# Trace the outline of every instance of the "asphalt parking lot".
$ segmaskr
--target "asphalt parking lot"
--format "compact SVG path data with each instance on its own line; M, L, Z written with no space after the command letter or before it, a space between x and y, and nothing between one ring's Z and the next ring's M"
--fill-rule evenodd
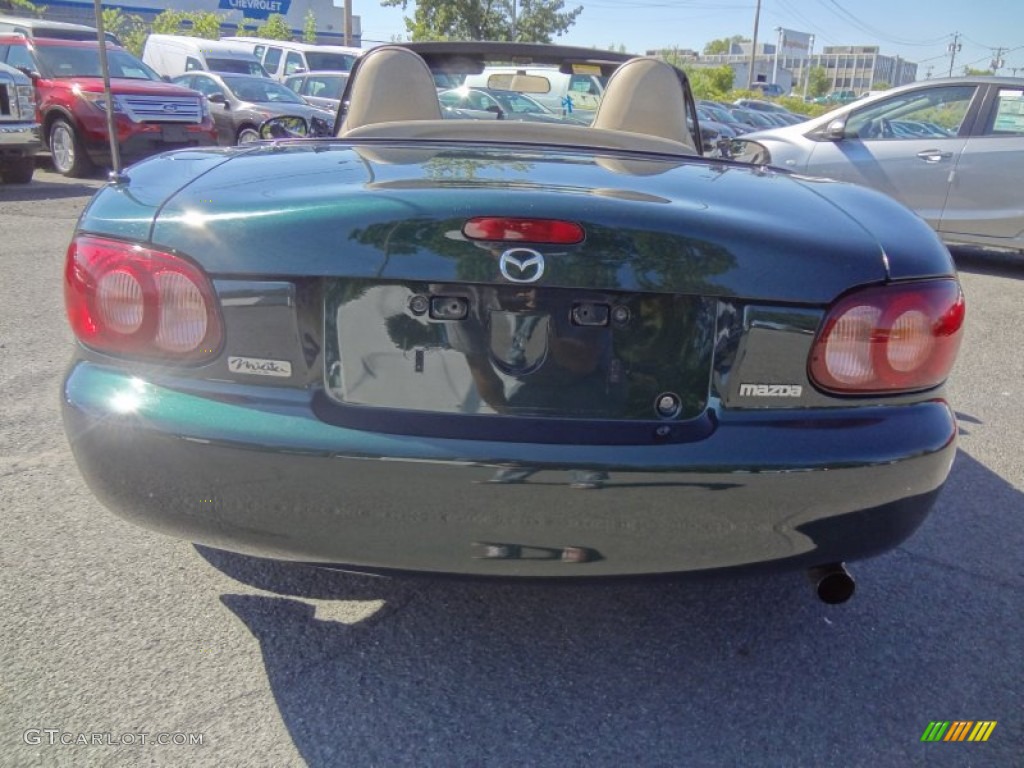
M73 339L64 319L61 289L63 256L77 217L101 179L70 181L41 168L31 186L0 186L0 476L2 592L0 596L0 765L23 766L872 766L1017 766L1024 756L1024 463L1020 446L1024 427L1024 262L970 258L959 260L969 310L966 338L948 392L962 426L958 458L937 508L914 537L889 555L851 565L858 594L842 607L819 604L801 574L732 575L696 580L567 585L372 578L259 561L200 548L133 527L107 513L86 489L72 461L59 419L60 381ZM932 720L998 722L986 743L921 743L921 735Z

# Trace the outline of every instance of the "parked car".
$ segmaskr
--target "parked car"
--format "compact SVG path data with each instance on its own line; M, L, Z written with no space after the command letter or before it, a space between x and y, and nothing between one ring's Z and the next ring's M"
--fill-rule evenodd
M31 181L34 171L35 156L41 147L39 128L36 118L35 97L31 82L27 76L10 66L0 63L0 179L7 183L27 183Z
M59 39L97 41L98 37L96 28L84 25L37 18L25 18L0 15L0 34L16 33L30 38L41 37ZM120 41L115 34L107 31L105 35L106 40L116 45L121 45Z
M363 52L360 48L330 45L323 45L240 36L222 38L223 41L235 44L242 44L258 58L271 76L278 80L283 81L291 75L315 71L330 71L349 72L355 61Z
M216 41L187 36L159 34L151 34L146 38L142 60L163 77L173 78L192 71L211 71L268 77L269 75L257 58L241 44L222 41Z
M206 97L215 123L219 141L223 145L243 144L259 140L258 127L270 117L285 114L296 115L308 119L316 116L334 125L335 113L308 105L299 95L282 84L264 77L206 72L193 72L174 79L175 84L198 91Z
M764 83L758 82L752 84L752 89L761 93L766 97L777 97L785 95L786 91L782 86L775 83Z
M964 305L953 262L934 232L902 205L871 190L703 155L688 79L663 60L592 49L510 43L437 42L379 46L360 58L351 75L340 125L322 138L298 114L269 119L261 134L285 137L247 147L169 153L134 166L129 177L99 191L82 216L67 255L65 292L69 322L78 340L62 389L64 424L77 464L99 500L133 522L208 545L262 556L360 569L562 578L699 571L753 565L814 569L820 597L836 603L850 596L853 583L840 563L890 550L922 524L946 479L956 451L957 424L943 390L960 342ZM482 71L494 60L582 69L609 79L592 124L443 119L432 71Z
M87 176L96 164L110 162L110 148L98 42L43 38L30 39L16 35L0 35L0 54L7 64L20 69L31 77L35 88L38 121L42 128L43 141L51 153L55 170L67 176ZM170 148L211 145L216 142L216 132L205 101L194 92L162 81L157 73L127 51L109 44L107 48L120 154L127 162Z
M478 87L502 90L508 90L525 93L557 114L583 113L588 120L597 108L603 94L606 80L603 75L580 68L561 70L553 67L493 65L482 71L466 74L461 85L468 87Z
M767 147L774 164L787 169L866 185L888 194L917 212L950 244L1024 251L1024 130L1024 78L970 77L928 80L889 90L869 99L858 101L798 125L755 133L749 136Z
M563 117L529 96L514 91L486 88L461 87L442 91L437 95L445 113L458 112L457 116L478 119L505 119L563 123Z
M314 106L337 113L348 77L348 73L333 71L321 71L317 72L308 72L290 76L284 81L284 85L298 94L308 103Z

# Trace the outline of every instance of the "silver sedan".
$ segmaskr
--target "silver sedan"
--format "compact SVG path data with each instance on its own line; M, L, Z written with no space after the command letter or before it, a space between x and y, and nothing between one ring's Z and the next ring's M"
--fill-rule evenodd
M259 140L259 128L262 122L272 117L287 115L297 115L309 121L312 117L324 118L330 126L334 123L335 113L309 105L296 93L282 84L265 77L196 71L175 78L173 82L194 89L205 95L210 103L211 113L218 131L218 140L221 145L241 144Z
M769 149L772 165L804 173L859 183L888 194L914 210L936 230L947 244L1024 251L1024 90L1024 78L974 77L927 80L898 88L847 105L800 124L746 134Z

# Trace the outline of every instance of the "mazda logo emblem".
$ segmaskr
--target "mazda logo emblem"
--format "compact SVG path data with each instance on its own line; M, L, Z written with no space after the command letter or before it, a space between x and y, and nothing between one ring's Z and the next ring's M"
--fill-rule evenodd
M524 248L513 248L502 253L499 263L500 272L505 279L515 283L532 283L538 281L544 273L545 267L545 261L543 255L535 250Z

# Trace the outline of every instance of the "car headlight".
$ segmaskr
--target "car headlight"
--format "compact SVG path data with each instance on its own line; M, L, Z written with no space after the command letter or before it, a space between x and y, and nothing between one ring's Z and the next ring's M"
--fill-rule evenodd
M79 96L93 105L102 111L106 112L107 103L105 93L101 92L97 93L93 92L80 91ZM115 113L123 113L124 111L118 96L113 95L112 100Z
M31 85L20 85L16 87L16 100L19 114L22 119L31 120L35 120L36 103L34 87Z

